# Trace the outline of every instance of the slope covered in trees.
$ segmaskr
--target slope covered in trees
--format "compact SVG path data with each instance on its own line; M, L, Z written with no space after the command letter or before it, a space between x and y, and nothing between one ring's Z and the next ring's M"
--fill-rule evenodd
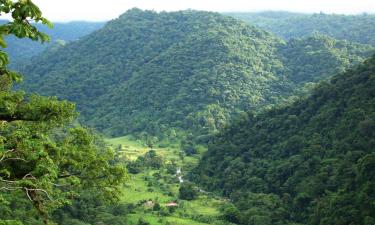
M224 13L226 14L245 21L254 24L283 38L288 39L310 35L315 32L318 32L342 40L346 40L359 43L375 45L375 15L369 15L365 14L361 15L347 15L325 14L322 13L318 14L301 14L285 12L263 12L259 13Z
M289 81L298 86L308 82L317 82L328 78L337 73L344 72L345 69L360 62L367 57L370 56L369 53L373 53L375 48L370 45L362 45L344 41L340 41L328 36L319 34L311 34L313 35L302 38L294 38L288 41L287 45L282 46L279 48L279 52L282 57L282 61L287 70L287 76Z
M234 200L235 206L228 206L226 215L231 221L246 224L375 224L374 194L375 182L374 172L375 160L375 56L364 63L344 73L334 76L330 82L324 82L317 87L309 97L300 100L289 106L277 108L256 116L249 114L227 128L224 132L217 136L192 176L207 190L220 192Z
M144 131L159 138L171 137L180 129L194 131L205 134L218 130L225 126L233 115L249 110L258 110L264 106L276 103L293 94L294 89L302 87L306 83L326 78L333 72L342 70L348 66L360 62L374 49L370 46L350 43L319 35L291 41L287 43L266 32L238 20L215 13L194 11L166 12L159 13L132 9L109 23L102 29L64 47L42 54L21 70L30 74L24 87L28 90L36 91L42 94L54 95L76 102L81 114L81 119L86 124L93 126L109 135L120 135Z

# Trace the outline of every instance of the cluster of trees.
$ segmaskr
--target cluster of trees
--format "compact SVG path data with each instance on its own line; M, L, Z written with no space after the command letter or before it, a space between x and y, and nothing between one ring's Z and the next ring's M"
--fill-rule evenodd
M128 215L134 212L134 204L108 202L108 200L104 198L97 198L97 190L93 191L88 189L79 193L72 202L56 209L49 213L49 217L48 224L71 225L103 224L124 225L129 225ZM45 224L34 207L30 204L29 200L20 195L13 193L8 195L2 195L6 201L6 204L3 200L0 209L0 224L9 225L41 225Z
M197 198L199 193L199 191L197 187L193 184L189 182L184 182L186 183L182 183L179 188L179 198L185 200L193 200Z
M194 11L164 12L143 11L133 8L94 33L55 51L46 52L35 58L21 70L30 74L23 87L27 90L49 95L53 95L76 102L81 113L80 120L87 125L94 127L108 135L116 136L146 132L152 140L174 139L176 134L183 136L192 131L196 142L207 143L210 137L228 124L233 116L249 110L259 110L266 106L278 103L294 94L295 88L302 88L306 82L314 82L327 77L333 72L340 71L363 60L374 48L367 45L353 44L319 35L286 42L264 31L233 18L216 13Z
M334 39L345 40L358 43L375 45L375 15L371 14L353 15L343 15L318 13L312 14L303 14L284 12L261 12L259 13L224 13L226 14L258 26L277 35L278 36L286 39L299 38L316 32L333 37Z
M333 77L331 81L320 84L309 97L301 99L289 106L276 108L256 116L250 113L226 128L224 132L216 136L213 143L191 175L194 180L209 190L215 191L231 198L235 204L224 209L224 214L230 221L245 224L359 224L367 225L375 223L374 191L375 185L374 169L375 165L375 56L359 66Z
M142 156L139 156L136 161L131 161L127 163L127 168L130 173L135 174L142 172L143 170L147 168L160 169L165 166L164 165L164 161L162 157L158 156L155 150L150 150ZM175 173L176 169L172 172Z
M14 91L12 87L14 83L22 81L22 76L8 68L9 61L8 56L4 51L0 49L0 206L0 224L53 224L54 217L53 212L69 203L74 203L83 198L83 194L91 193L90 199L109 203L117 201L123 183L126 177L126 171L120 166L113 163L114 153L105 145L100 136L89 130L78 126L74 126L73 122L77 115L74 104L66 101L60 101L53 97L44 97L34 94L27 94L22 91ZM44 18L38 7L29 0L12 1L5 0L0 2L0 14L10 14L13 20L0 26L0 44L4 49L7 45L4 38L9 35L43 42L49 40L48 36L40 31L28 21L40 22L51 27L50 22Z

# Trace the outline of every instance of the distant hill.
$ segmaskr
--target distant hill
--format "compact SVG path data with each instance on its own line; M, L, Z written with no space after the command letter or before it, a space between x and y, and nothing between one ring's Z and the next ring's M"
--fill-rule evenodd
M375 15L361 14L363 15L348 15L326 14L321 13L319 14L304 14L284 12L271 12L249 13L225 13L225 15L229 15L242 20L271 32L282 38L288 39L306 36L310 35L316 32L341 40L346 40L359 43L375 45Z
M321 35L294 40L287 43L267 32L233 18L214 13L196 11L164 12L143 11L133 8L115 20L109 22L101 29L76 41L46 52L36 57L27 65L19 69L26 74L24 88L44 94L53 95L76 102L81 114L81 120L87 125L95 127L108 135L117 136L132 133L146 132L150 135L165 138L172 137L182 131L186 133L192 132L198 136L214 133L227 125L232 117L246 111L253 110L258 111L264 107L284 101L307 83L329 78L332 73L343 70L349 66L360 62L374 51L374 47L335 40Z
M375 178L374 174L375 162L375 56L361 65L333 77L330 82L324 82L317 87L308 98L301 99L290 106L277 108L256 116L249 114L227 128L217 136L192 176L206 191L215 191L230 197L234 202L236 208L226 212L229 219L240 224L330 224L334 225L365 224L375 224L375 206L371 203L375 202Z
M8 52L11 61L15 61L20 60L27 59L40 53L50 46L65 42L77 40L81 37L91 33L96 30L101 28L106 23L102 22L85 22L75 21L77 22L61 23L53 23L54 25L53 29L49 29L49 28L43 25L37 24L36 26L39 30L48 34L51 38L51 42L42 44L38 42L33 41L26 39L20 39L13 37L8 37L6 40L9 47L5 48L5 51ZM1 24L7 21L0 21Z
M317 34L313 34L302 38L294 38L288 41L286 45L280 47L279 52L282 57L282 61L284 65L288 70L288 79L293 83L301 85L308 82L317 82L330 77L334 74L342 72L347 68L360 62L374 52L375 48L369 45L363 45L345 41L340 41L325 35Z

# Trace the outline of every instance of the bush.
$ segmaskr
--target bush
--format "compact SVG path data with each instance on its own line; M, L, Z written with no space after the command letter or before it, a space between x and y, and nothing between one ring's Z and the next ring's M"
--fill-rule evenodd
M227 221L234 223L238 223L239 222L240 212L238 208L232 204L228 203L228 204L223 205L220 210L221 210L222 214L222 218Z
M138 221L137 225L149 225L151 224L142 218L141 217Z
M198 191L196 187L194 187L194 185L190 183L182 183L179 189L179 198L185 200L192 200L196 199L198 195Z

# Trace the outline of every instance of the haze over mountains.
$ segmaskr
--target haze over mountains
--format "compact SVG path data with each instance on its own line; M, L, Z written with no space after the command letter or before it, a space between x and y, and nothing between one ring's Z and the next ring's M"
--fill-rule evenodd
M353 15L325 14L323 13L309 14L282 12L276 12L268 11L270 12L250 13L224 13L226 14L258 26L277 35L278 36L287 39L302 37L316 32L327 35L340 40L346 40L359 43L375 45L375 15L371 14Z
M20 71L28 73L24 85L27 90L47 95L53 95L76 102L81 113L84 124L90 125L107 134L116 136L145 131L151 135L161 138L170 132L171 128L192 131L204 134L219 130L229 123L231 116L250 110L258 111L263 107L284 101L307 83L319 81L360 62L370 55L374 48L370 46L335 40L327 36L315 34L305 38L286 42L269 33L240 21L217 13L194 11L184 11L169 13L159 13L134 9L107 24L104 28L56 50L46 52L35 58Z
M316 32L325 35L327 35L336 39L365 44L375 44L374 35L375 37L375 28L374 15L370 14L356 15L318 14L308 14L277 11L267 11L263 12L238 12L222 13L225 15L229 15L247 22L251 25L255 25L261 28L273 33L279 37L288 40L292 38L296 38L311 35ZM36 26L42 31L46 32L51 38L53 44L60 40L66 42L75 40L92 32L104 26L105 22L84 22L76 21L67 23L54 23L54 28L50 29L38 24ZM8 38L9 46L6 50L14 60L28 58L38 54L51 44L42 44L26 40L18 40L11 37Z
M104 22L84 22L76 21L78 22L60 23L54 23L53 28L48 28L44 25L36 24L36 26L40 31L44 32L50 36L52 42L42 44L42 43L37 42L26 39L18 39L12 36L7 38L8 47L5 50L9 55L12 61L19 61L26 60L31 57L37 55L47 48L51 46L57 45L61 45L67 42L77 40L81 37L86 35L100 28L104 25ZM4 23L7 21L0 21L0 23Z

